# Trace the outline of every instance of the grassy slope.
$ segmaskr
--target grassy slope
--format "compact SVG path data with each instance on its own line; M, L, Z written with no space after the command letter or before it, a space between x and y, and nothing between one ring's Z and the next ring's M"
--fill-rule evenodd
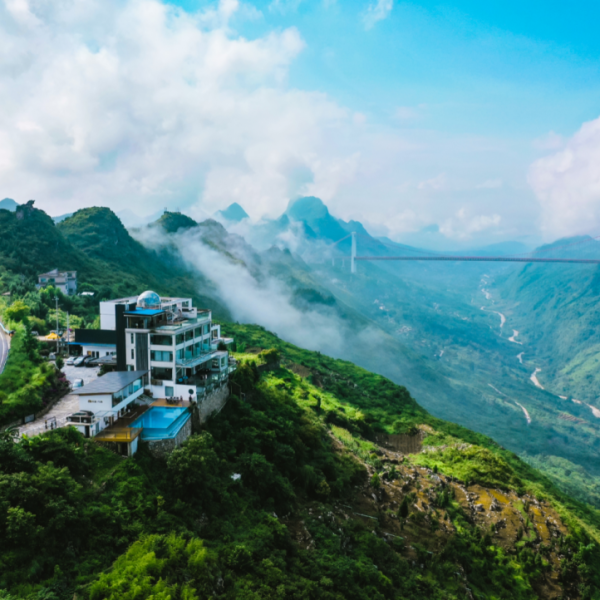
M437 444L443 444L444 436L449 436L463 442L480 446L494 453L509 465L516 478L514 485L529 485L537 493L546 491L558 499L566 507L585 517L596 528L600 527L600 511L577 502L572 502L566 494L560 492L545 476L491 439L453 423L435 418L418 405L408 394L405 389L394 384L382 376L376 375L347 362L338 360L316 353L303 350L280 340L262 328L236 325L231 332L235 336L237 345L262 348L279 347L288 359L306 367L326 392L330 391L339 399L347 399L347 404L360 411L360 418L375 429L391 433L407 433L414 425L429 425L438 432ZM405 404L395 398L400 395L411 401ZM340 419L346 411L342 409Z

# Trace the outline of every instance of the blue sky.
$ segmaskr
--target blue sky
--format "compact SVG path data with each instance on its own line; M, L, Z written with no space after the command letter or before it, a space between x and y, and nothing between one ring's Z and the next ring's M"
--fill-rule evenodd
M600 38L597 27L600 17L600 4L589 2L477 2L473 1L451 2L394 3L388 16L367 29L363 20L370 4L364 1L344 2L340 0L330 2L283 1L252 3L261 13L253 20L241 15L231 23L243 35L251 37L263 35L274 28L297 27L307 46L290 70L289 84L298 88L323 91L355 110L367 113L378 121L392 123L398 106L412 108L420 115L416 123L403 123L404 127L430 127L449 132L529 136L541 136L552 130L569 136L585 121L597 118L600 101ZM202 1L187 0L176 3L190 11L206 6Z
M56 3L0 1L0 52L7 58L0 67L0 178L5 186L0 195L23 201L33 197L51 214L67 213L83 205L104 205L148 215L164 207L181 208L198 218L238 201L254 219L279 216L291 198L310 193L322 197L336 216L361 220L374 233L418 244L421 229L439 231L426 242L449 248L514 239L533 243L581 233L600 233L600 38L597 34L600 5L590 2L399 2L392 0L278 0L246 2L239 0L88 0L84 11L72 0Z

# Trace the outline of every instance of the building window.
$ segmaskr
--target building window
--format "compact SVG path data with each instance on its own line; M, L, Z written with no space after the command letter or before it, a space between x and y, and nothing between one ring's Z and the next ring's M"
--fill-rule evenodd
M178 334L176 337L176 345L178 345L184 343L185 339L184 334Z
M151 350L151 360L161 362L173 362L173 353L168 351L161 351Z
M173 344L173 340L172 336L162 335L151 335L151 345L172 346Z
M199 327L194 330L194 337L196 338L200 338L202 335L202 329L203 328Z
M163 380L172 381L173 375L172 369L168 368L160 367L151 367L151 378L155 380Z
M186 341L190 341L193 340L194 334L193 330L190 330L185 333L185 339Z
M131 359L134 359L135 358L134 354L134 350L132 347L131 352Z
M130 334L131 338L131 343L133 346L134 342L134 334L132 333Z

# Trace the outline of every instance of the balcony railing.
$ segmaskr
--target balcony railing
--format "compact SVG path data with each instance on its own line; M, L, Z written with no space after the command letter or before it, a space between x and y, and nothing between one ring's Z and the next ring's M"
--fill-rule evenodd
M193 318L186 319L175 323L166 321L162 321L153 326L152 330L158 331L175 331L181 328L208 322L209 320L209 315L203 315Z
M182 367L190 367L201 364L211 359L214 353L212 350L207 352L203 352L199 355L182 359L176 357L176 365Z

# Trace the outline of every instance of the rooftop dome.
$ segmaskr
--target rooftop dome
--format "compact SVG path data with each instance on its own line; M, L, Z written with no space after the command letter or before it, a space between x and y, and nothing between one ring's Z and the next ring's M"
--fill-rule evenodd
M158 294L152 291L144 291L138 298L137 303L137 307L144 309L159 309L161 306L161 300Z

